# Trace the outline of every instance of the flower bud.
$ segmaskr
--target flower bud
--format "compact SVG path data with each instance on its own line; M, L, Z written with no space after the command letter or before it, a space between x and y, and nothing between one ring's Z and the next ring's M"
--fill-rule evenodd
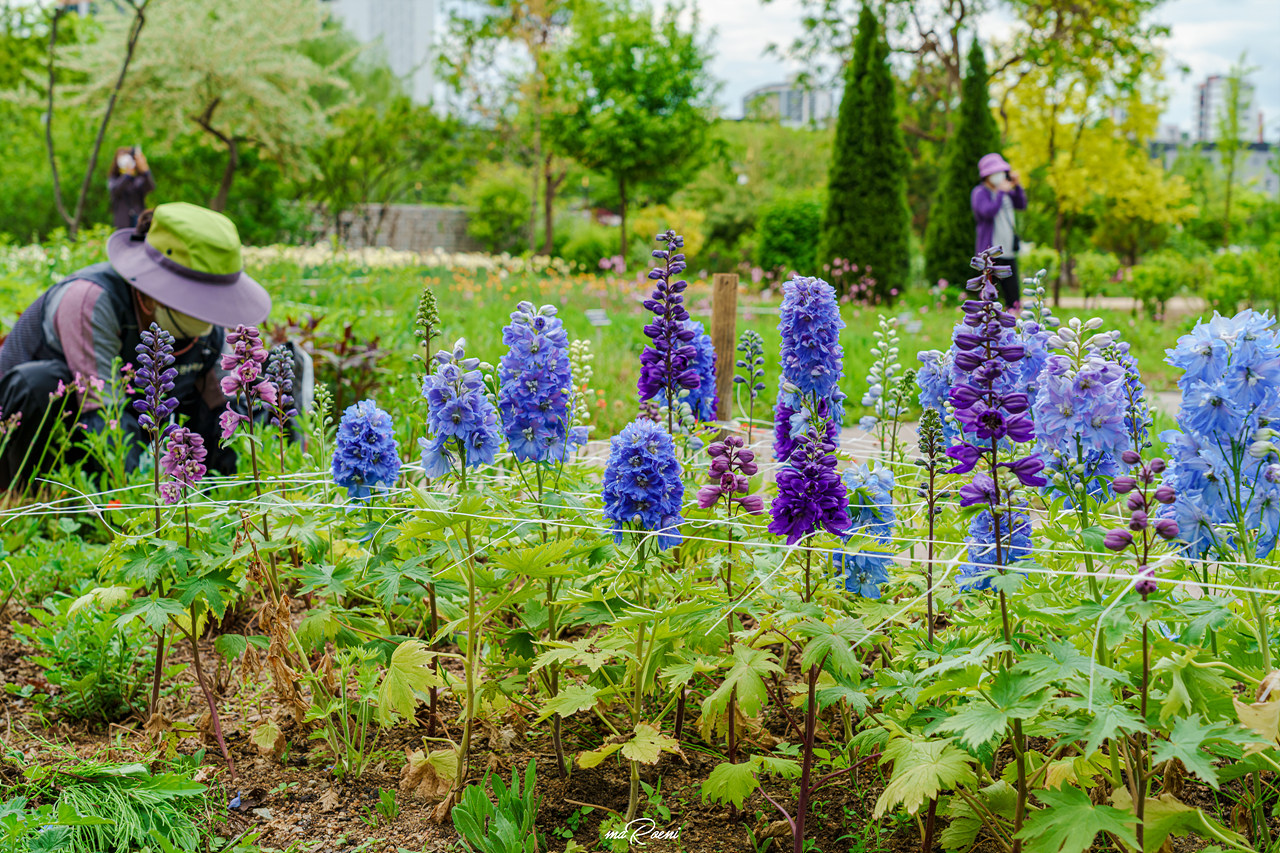
M1104 545L1108 550L1117 551L1125 550L1133 541L1133 537L1130 531L1120 528L1109 531L1104 538Z
M1148 515L1145 511L1139 510L1132 513L1129 525L1129 529L1136 532L1144 530L1148 524Z
M1131 511L1142 510L1146 509L1146 498L1141 492L1132 492L1126 502L1126 508Z
M1121 453L1121 458L1124 463L1128 465L1137 465L1141 460L1141 455L1132 449L1126 449Z
M1167 467L1165 461L1160 458L1155 458L1148 463L1148 468L1152 473L1157 475L1163 473Z
M1149 595L1157 591L1158 585L1155 580L1154 573L1154 569L1148 566L1144 565L1139 570L1137 578L1134 583L1134 590L1140 594L1144 595Z
M1172 504L1176 501L1177 495L1176 490L1172 487L1166 484L1159 485L1154 493L1155 500L1162 504L1168 505Z
M1179 528L1176 520L1169 518L1160 518L1155 521L1154 526L1155 532L1162 538L1168 540L1176 538L1179 534Z
M1134 477L1127 475L1123 475L1115 478L1112 483L1113 490L1118 494L1124 494L1133 491L1137 484Z

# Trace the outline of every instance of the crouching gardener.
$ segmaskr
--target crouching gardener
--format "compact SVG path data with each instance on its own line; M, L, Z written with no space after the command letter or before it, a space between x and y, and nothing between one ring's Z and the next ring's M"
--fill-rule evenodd
M0 349L0 411L7 417L21 412L21 421L0 455L0 488L9 489L48 469L55 460L41 459L54 425L45 410L61 402L51 396L62 386L71 387L77 375L98 379L109 389L114 362L135 363L140 334L154 322L173 335L176 375L172 396L179 401L175 416L204 438L210 472L235 473L235 452L219 447L219 416L227 403L220 387L224 326L260 324L270 312L271 300L264 288L244 273L238 232L234 224L222 214L186 203L169 203L143 214L136 227L113 232L107 243L108 262L87 267L54 284L23 313ZM85 430L103 430L101 391L90 390L78 407ZM128 468L136 467L145 440L132 407L126 407L122 427L139 439L130 445Z

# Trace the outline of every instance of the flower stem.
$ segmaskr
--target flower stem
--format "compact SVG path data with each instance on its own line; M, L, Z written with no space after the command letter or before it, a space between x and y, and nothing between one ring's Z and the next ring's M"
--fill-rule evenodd
M476 588L473 539L471 520L469 516L464 522L464 534L468 557L464 562L466 575L468 596L467 625L467 646L465 680L464 731L459 749L458 770L455 793L460 797L470 771L470 750L473 725L473 718L479 643L476 615ZM465 446L459 446L461 471L460 492L465 492L467 488L467 463Z

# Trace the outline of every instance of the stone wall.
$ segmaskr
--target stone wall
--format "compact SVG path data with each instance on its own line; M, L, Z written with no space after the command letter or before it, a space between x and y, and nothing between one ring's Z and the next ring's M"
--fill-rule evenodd
M467 234L468 213L465 208L456 207L405 205L389 205L385 207L375 206L344 214L342 220L343 231L342 242L348 248L361 248L367 245L383 246L402 251L427 252L438 249L448 252L482 251L483 247Z

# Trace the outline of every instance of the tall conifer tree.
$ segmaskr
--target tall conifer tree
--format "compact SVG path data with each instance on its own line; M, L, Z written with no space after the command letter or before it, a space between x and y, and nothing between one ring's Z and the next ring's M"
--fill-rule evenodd
M848 66L836 131L819 259L824 264L840 258L857 265L862 273L869 267L876 283L874 299L888 302L907 285L910 269L910 214L906 199L906 170L908 159L898 119L896 84L889 62L889 49L872 10L864 4L859 17L853 62ZM835 281L844 290L849 282Z
M962 283L972 275L968 263L975 250L975 225L970 203L971 192L978 182L977 164L981 156L1000 149L999 130L990 106L988 90L988 72L982 47L976 36L969 50L959 109L953 132L946 144L939 183L929 214L925 243L926 279L931 284L943 278L959 293L963 292Z

